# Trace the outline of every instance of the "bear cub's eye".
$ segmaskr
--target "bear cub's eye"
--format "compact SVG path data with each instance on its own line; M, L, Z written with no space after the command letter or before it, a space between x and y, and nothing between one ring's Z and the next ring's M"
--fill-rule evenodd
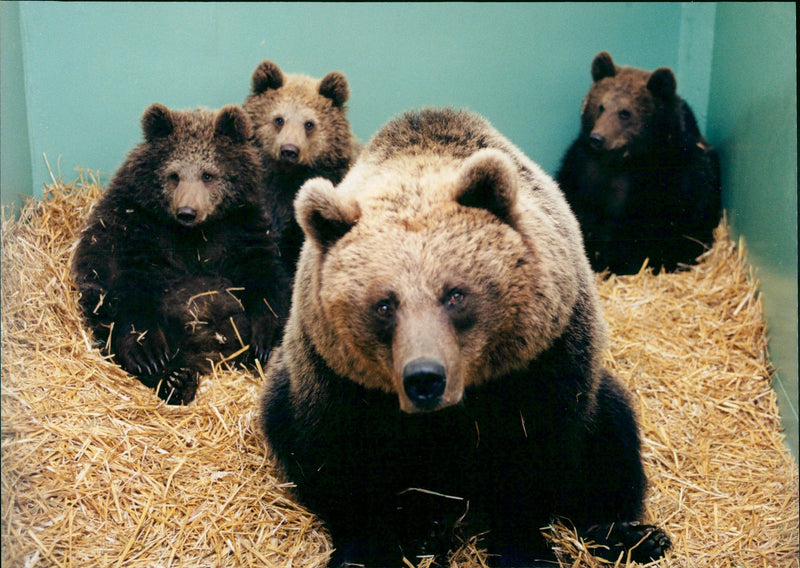
M168 174L167 179L170 183L178 184L180 180L180 176L176 173L172 173Z
M214 178L213 174L206 172L204 172L201 177L203 182L208 182L214 179Z
M279 116L274 118L273 122L277 128L278 126L279 130L284 124L284 120L283 118Z
M625 121L630 119L631 117L631 112L627 110L622 110L620 111L619 111L618 115L620 119Z
M599 105L598 110L601 115L604 111L605 110L603 105Z
M451 289L445 296L444 301L445 307L452 308L457 306L463 302L466 296L465 293L458 289Z
M310 121L306 121L304 125L306 131L309 132L313 131L315 127L315 126L314 122Z

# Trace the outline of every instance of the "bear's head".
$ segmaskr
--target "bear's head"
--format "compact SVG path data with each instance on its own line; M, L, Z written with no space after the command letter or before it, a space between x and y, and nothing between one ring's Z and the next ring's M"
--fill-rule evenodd
M296 284L291 329L300 329L334 372L366 387L396 394L402 411L410 413L437 410L461 402L466 389L523 367L551 344L567 324L576 294L564 273L574 269L552 258L547 240L534 238L531 233L547 226L552 236L557 231L550 220L531 211L521 202L517 167L505 153L495 149L481 149L465 159L431 166L422 162L389 165L373 170L361 162L336 188L326 179L316 178L304 183L295 202L296 217L306 236Z
M156 102L146 110L141 121L145 139L139 159L133 162L133 168L141 171L141 180L150 178L155 189L149 207L163 213L183 227L196 227L228 210L232 205L253 198L260 178L260 164L249 142L251 131L249 119L241 107L228 105L217 112L201 109L189 111L174 111Z
M343 156L349 157L351 149L351 137L345 104L349 96L349 88L345 76L339 72L331 72L320 80L302 75L284 74L275 63L265 60L258 65L252 76L252 90L243 105L254 126L253 140L270 162L288 170L298 166L314 169L341 160Z
M676 94L677 83L673 72L667 68L659 68L652 72L634 68L616 66L608 52L601 52L594 58L591 68L593 83L583 102L582 111L582 133L591 149L600 152L613 153L623 158L644 150L668 134L667 121L678 114L675 109L680 100Z

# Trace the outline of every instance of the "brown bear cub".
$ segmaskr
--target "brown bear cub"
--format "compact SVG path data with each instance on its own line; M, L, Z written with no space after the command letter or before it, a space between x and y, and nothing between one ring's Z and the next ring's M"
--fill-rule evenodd
M338 188L325 179L312 179L300 189L294 208L306 237L294 286L291 312L283 341L271 365L264 400L263 428L274 455L296 489L298 498L327 524L335 548L330 565L400 566L422 554L447 554L455 521L474 534L485 532L488 552L498 565L527 566L554 558L539 530L556 517L565 517L616 560L622 554L641 561L661 557L670 542L660 529L640 524L646 485L635 418L625 388L600 365L605 329L578 225L555 182L480 116L465 112L429 109L402 115L376 133Z
M594 270L626 274L638 272L647 257L651 267L672 271L692 263L713 241L713 231L720 219L721 207L719 160L716 152L701 135L691 108L676 92L676 78L670 69L660 68L650 72L629 67L617 67L608 53L602 51L594 59L591 68L593 83L583 103L580 134L564 155L557 179L580 223L589 259Z
M290 273L294 273L303 239L302 233L294 218L293 201L301 185L312 177L323 177L339 184L354 159L357 147L346 116L346 102L349 97L349 88L345 75L334 71L319 80L304 75L284 74L275 63L265 60L258 65L252 76L252 90L243 105L254 126L253 139L265 167L265 183L269 210L272 217L272 231L278 240L280 253Z
M224 358L265 362L288 314L290 284L269 231L269 221L263 197L261 164L249 140L251 127L242 108L230 105L217 112L206 110L174 111L155 103L145 111L142 121L145 140L131 152L92 211L77 243L71 269L80 296L79 303L86 320L106 353L170 404L187 403L194 398L199 375Z

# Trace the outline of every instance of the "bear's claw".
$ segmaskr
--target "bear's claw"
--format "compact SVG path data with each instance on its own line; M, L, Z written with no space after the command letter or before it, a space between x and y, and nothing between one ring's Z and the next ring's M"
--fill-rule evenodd
M164 371L170 358L165 334L158 326L142 327L148 331L140 332L131 324L131 331L117 339L113 352L120 365L126 370L138 376L147 375L155 375Z
M164 400L167 404L176 405L189 403L194 399L198 383L198 376L196 372L188 368L182 367L171 371L163 377L158 388L158 396Z
M611 561L616 561L621 555L624 560L629 556L630 560L641 563L646 563L662 558L665 552L671 548L671 541L665 532L656 526L643 524L633 521L598 525L594 525L582 533L583 540L592 541L599 546L592 550L592 554Z

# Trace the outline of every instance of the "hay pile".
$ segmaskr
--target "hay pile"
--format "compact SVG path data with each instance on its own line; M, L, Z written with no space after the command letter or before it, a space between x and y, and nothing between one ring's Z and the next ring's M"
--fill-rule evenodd
M167 407L147 388L98 355L81 323L66 271L72 245L89 205L101 192L94 176L85 173L75 184L50 186L45 201L29 201L17 221L4 218L2 229L2 565L6 568L65 567L309 567L324 566L331 548L320 523L289 500L258 434L256 402L263 377L224 369L203 380L195 402L187 407ZM766 352L765 327L756 283L748 276L740 248L730 241L722 225L714 248L688 273L654 276L645 271L633 277L611 277L599 285L612 335L605 363L637 392L647 471L651 482L647 515L672 534L674 549L661 567L798 567L798 466L784 447ZM564 566L601 566L568 529L552 527L549 537L564 554ZM481 566L485 558L470 542L457 552L451 566Z

